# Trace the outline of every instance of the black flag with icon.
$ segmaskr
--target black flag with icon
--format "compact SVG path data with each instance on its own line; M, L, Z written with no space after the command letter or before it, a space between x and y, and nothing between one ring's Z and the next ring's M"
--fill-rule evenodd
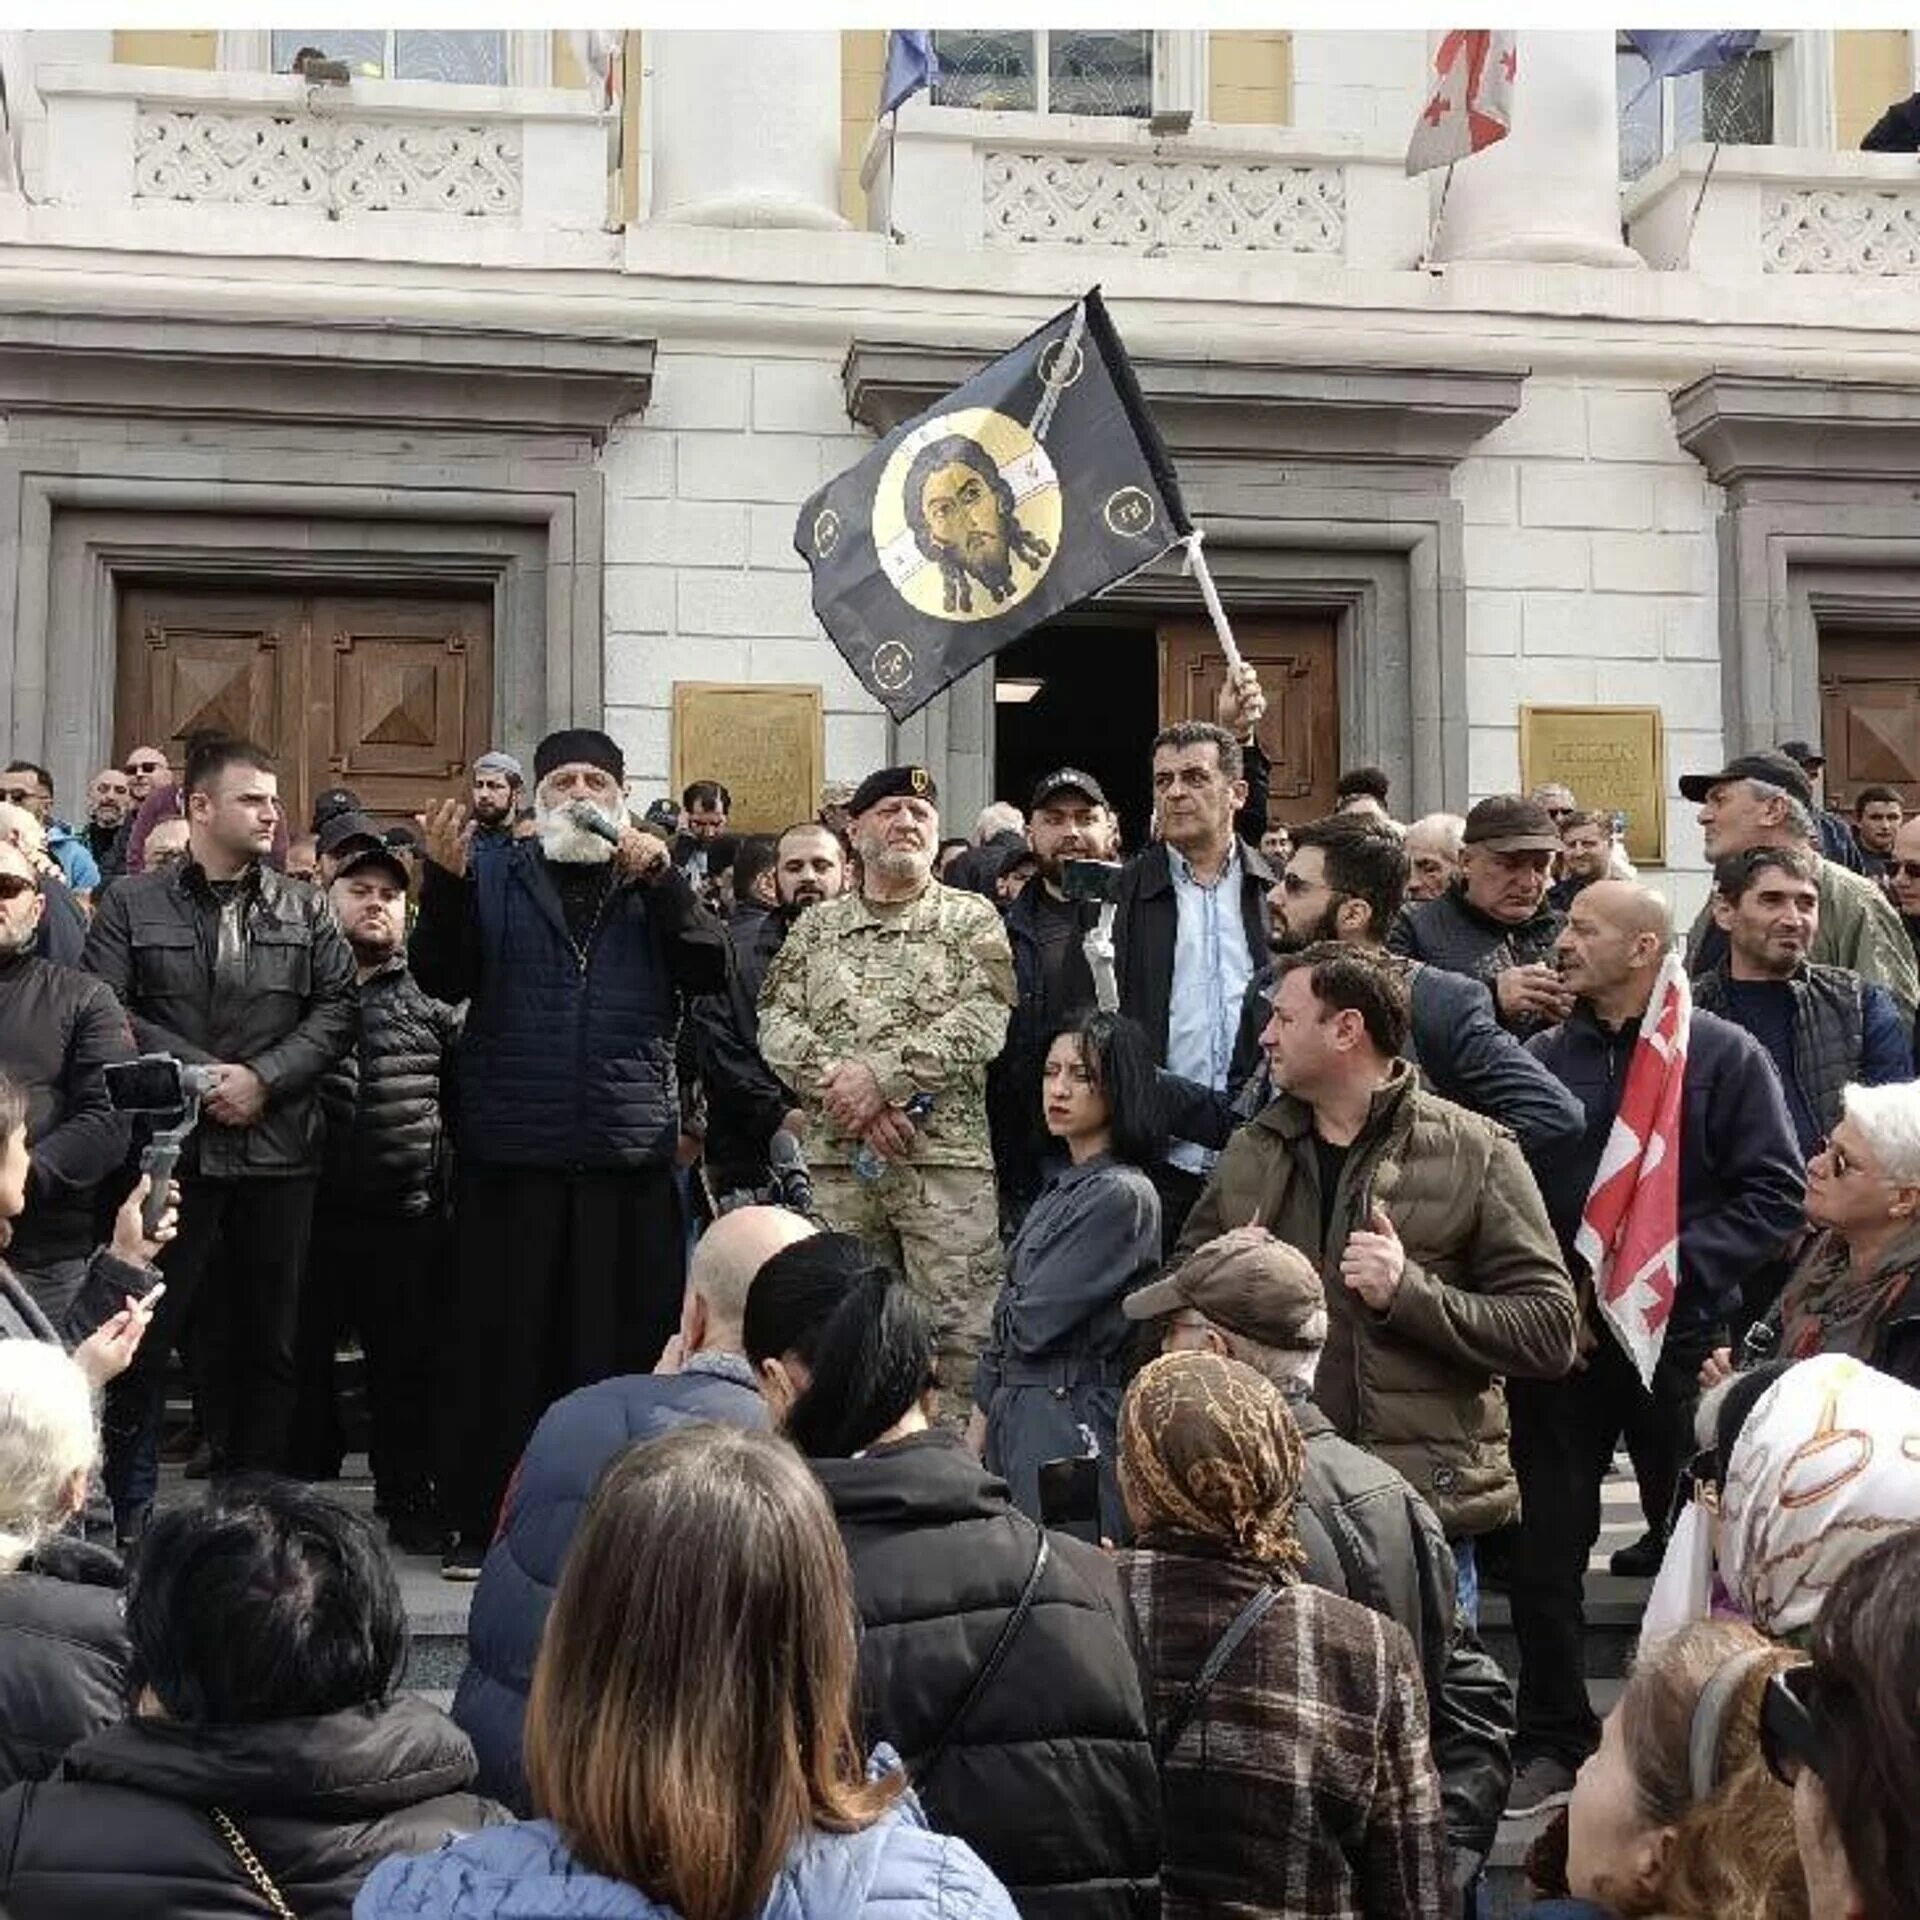
M891 432L860 463L822 488L800 511L794 544L811 569L815 612L855 674L898 720L906 718L956 679L1030 630L1147 565L1190 532L1176 475L1097 289L922 414Z

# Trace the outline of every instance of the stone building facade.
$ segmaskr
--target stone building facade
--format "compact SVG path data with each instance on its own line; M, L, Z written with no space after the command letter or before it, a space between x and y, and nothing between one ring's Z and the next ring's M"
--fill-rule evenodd
M957 818L1063 756L1136 786L1153 724L1204 705L1216 666L1192 583L1163 564L893 728L819 632L791 537L798 503L886 431L1096 281L1104 288L1176 458L1236 622L1274 692L1279 814L1316 811L1341 761L1384 764L1404 816L1517 784L1523 706L1657 706L1665 726L1665 873L1684 907L1699 898L1699 839L1672 783L1739 747L1825 733L1835 787L1889 777L1920 801L1920 340L1920 182L1910 158L1856 152L1863 128L1914 87L1919 32L1774 34L1740 75L1642 88L1611 32L1522 32L1514 135L1441 181L1402 172L1433 49L1421 32L957 37L949 89L876 129L880 34L629 32L613 58L625 94L610 110L584 34L363 35L343 85L292 76L282 34L39 32L0 35L15 134L0 228L0 712L12 749L53 766L63 801L133 741L214 718L271 738L297 801L342 780L396 811L445 786L478 741L522 747L560 720L602 720L624 742L638 799L673 780L676 684L818 688L827 776L852 779L896 752L927 757Z

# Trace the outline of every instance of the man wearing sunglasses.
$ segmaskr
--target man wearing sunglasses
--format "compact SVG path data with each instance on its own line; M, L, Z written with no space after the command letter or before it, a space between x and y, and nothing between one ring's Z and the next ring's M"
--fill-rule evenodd
M1916 954L1920 959L1920 812L1904 822L1896 833L1885 882Z
M0 801L25 808L40 822L46 841L46 850L60 868L69 886L83 901L89 901L101 882L101 872L87 844L67 825L53 816L54 790L51 772L35 763L15 759L0 776Z

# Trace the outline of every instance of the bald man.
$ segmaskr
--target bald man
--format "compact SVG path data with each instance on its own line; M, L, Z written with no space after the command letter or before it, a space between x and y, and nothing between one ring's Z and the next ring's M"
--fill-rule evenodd
M1805 1177L1778 1077L1763 1048L1738 1026L1695 1009L1685 1068L1679 1153L1679 1286L1650 1390L1587 1298L1587 1361L1562 1383L1509 1382L1513 1463L1521 1488L1523 1518L1511 1576L1512 1615L1520 1652L1519 1722L1510 1815L1561 1804L1600 1731L1584 1689L1582 1582L1600 1525L1600 1491L1618 1441L1626 1437L1635 1462L1644 1510L1654 1525L1669 1512L1678 1471L1689 1452L1699 1367L1723 1331L1737 1333L1767 1302L1753 1280L1772 1272L1801 1221ZM1573 1244L1616 1115L1640 1026L1674 935L1669 908L1661 895L1634 883L1598 880L1575 897L1555 950L1577 1005L1566 1021L1529 1041L1529 1050L1576 1094L1587 1116L1583 1135L1569 1147L1540 1154L1534 1162L1556 1233L1577 1280L1587 1276ZM1656 1569L1665 1539L1656 1531L1620 1557Z
M0 801L0 843L17 848L40 876L44 905L32 951L36 956L63 966L78 967L85 944L87 917L59 866L46 851L45 830L36 816L25 807Z
M753 1205L722 1215L699 1240L692 1255L678 1331L652 1374L613 1377L571 1393L550 1407L539 1423L508 1486L499 1527L480 1574L469 1620L470 1657L451 1710L477 1748L482 1791L525 1813L530 1809L521 1764L522 1730L533 1661L574 1528L601 1470L615 1454L687 1422L705 1421L763 1428L767 1415L741 1344L748 1289L768 1259L819 1231L808 1219L781 1208Z

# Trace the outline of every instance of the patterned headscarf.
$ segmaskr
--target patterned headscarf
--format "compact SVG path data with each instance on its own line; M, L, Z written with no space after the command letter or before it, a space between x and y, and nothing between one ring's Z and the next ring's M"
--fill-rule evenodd
M1121 1490L1143 1546L1194 1543L1258 1565L1275 1574L1292 1573L1304 1559L1292 1524L1305 1464L1300 1432L1279 1390L1246 1364L1203 1352L1179 1352L1157 1358L1140 1373L1125 1396L1119 1418L1117 1471Z
M1721 1495L1716 1557L1720 1577L1736 1608L1764 1632L1777 1639L1809 1627L1831 1585L1852 1561L1887 1535L1920 1524L1920 1392L1846 1355L1825 1355L1790 1367L1755 1405L1731 1451Z

